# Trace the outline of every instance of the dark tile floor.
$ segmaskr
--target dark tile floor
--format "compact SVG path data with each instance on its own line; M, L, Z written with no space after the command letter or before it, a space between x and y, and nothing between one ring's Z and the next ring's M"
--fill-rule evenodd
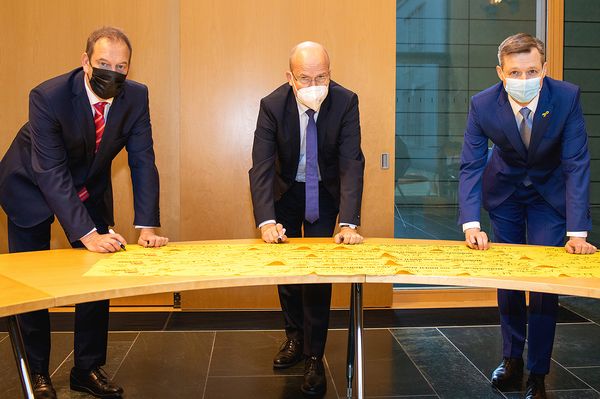
M104 369L125 388L128 399L179 398L271 398L286 399L303 398L298 388L302 380L302 364L284 371L273 371L270 362L284 335L278 326L281 321L279 312L217 312L209 313L112 313L108 363ZM365 358L365 391L368 398L458 399L495 398L522 398L523 384L510 392L499 392L490 387L489 375L500 360L500 334L496 309L491 308L448 310L369 310L365 312L366 331L364 338ZM562 297L551 371L547 379L548 397L552 399L600 399L600 301L582 298ZM345 366L347 342L347 311L334 311L332 317L325 359L328 387L326 398L346 398ZM51 367L59 398L88 398L82 394L69 392L68 374L72 364L72 314L56 312L52 317L54 329ZM21 394L9 340L5 332L0 332L0 398L20 398Z

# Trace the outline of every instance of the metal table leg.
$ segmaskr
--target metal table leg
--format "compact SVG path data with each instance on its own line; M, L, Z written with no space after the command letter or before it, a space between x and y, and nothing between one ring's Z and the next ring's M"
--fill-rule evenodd
M364 369L363 346L363 302L362 298L363 288L363 283L357 283L353 285L355 289L354 322L356 357L355 361L356 365L357 399L364 399Z
M347 366L346 374L347 380L347 390L346 394L348 399L352 399L353 380L354 372L355 350L355 342L354 319L354 313L355 291L354 286L352 283L350 293L349 323L348 332Z
M355 371L356 373L357 399L363 399L364 397L363 338L363 320L362 283L352 283L351 288L350 321L348 346L347 367L347 398L352 399L352 378Z
M7 317L8 330L20 378L25 399L34 399L32 384L30 378L29 369L25 352L21 333L19 327L17 318L15 315Z

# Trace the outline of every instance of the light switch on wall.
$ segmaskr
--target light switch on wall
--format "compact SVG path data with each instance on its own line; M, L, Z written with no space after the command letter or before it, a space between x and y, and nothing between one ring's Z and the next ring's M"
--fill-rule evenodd
M389 153L382 153L381 156L381 160L380 165L381 169L389 169Z

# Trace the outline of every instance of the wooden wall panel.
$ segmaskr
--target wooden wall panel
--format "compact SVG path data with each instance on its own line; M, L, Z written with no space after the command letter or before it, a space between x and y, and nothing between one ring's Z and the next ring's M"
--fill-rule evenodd
M281 309L276 285L255 287L239 287L224 289L211 289L183 292L181 297L182 301L181 306L183 310L230 309ZM363 299L363 306L368 308L391 307L393 300L393 292L389 284L364 284ZM331 308L348 308L350 300L350 284L333 284Z
M562 80L563 76L564 39L564 0L547 0L547 31L546 40L547 72L552 78Z
M3 154L21 125L27 120L27 93L39 82L77 67L89 32L100 25L117 25L129 34L134 48L130 78L149 85L157 162L161 177L161 216L164 234L176 241L188 240L255 237L248 181L252 140L260 99L284 82L289 48L303 40L321 41L328 49L332 59L333 78L359 94L364 150L367 162L362 231L365 236L392 237L393 163L386 172L378 168L380 152L393 154L395 57L395 2L391 0L372 2L338 0L326 2L312 0L302 5L303 13L290 3L276 0L221 1L213 0L134 0L126 2L107 0L92 13L87 3L70 0L47 2L25 1L0 3L0 34L9 40L0 41L0 150ZM137 236L132 226L132 196L126 157L124 152L113 163L116 227L132 243ZM53 228L53 248L68 246L57 222ZM6 252L6 220L3 212L0 216L0 252ZM258 288L261 295L271 290Z
M359 94L364 150L367 162L362 231L365 235L391 237L393 233L393 168L383 172L378 166L379 152L394 152L395 2L391 0L378 2L350 1L310 1L303 3L302 8L311 12L299 12L290 3L276 0L232 1L209 1L181 0L181 238L185 240L257 237L253 219L247 172L251 165L251 146L260 100L285 81L289 51L292 46L303 40L319 41L328 48L332 62L332 78Z
M73 0L45 2L27 0L2 2L0 6L0 76L0 154L4 154L19 128L28 119L28 92L40 82L78 67L87 37L92 30L103 25L120 26L128 35L133 45L133 57L129 77L149 86L151 114L158 168L161 175L161 216L164 233L174 240L179 238L179 3L171 0L106 1L92 10L89 3ZM137 242L137 234L133 226L133 211L131 185L126 153L122 152L113 163L113 184L115 204L115 229L131 242ZM58 222L53 227L52 248L69 247L68 242ZM6 216L0 211L0 253L7 252L6 227ZM172 304L172 294L145 297L147 303ZM136 300L121 300L122 305Z
M89 3L72 0L45 2L27 0L2 2L0 6L0 63L0 154L4 154L21 125L27 121L29 91L40 82L80 66L80 57L84 50L87 37L92 30L103 25L113 25L122 28L129 36L133 46L132 66L128 77L149 85L151 116L153 125L158 168L161 174L161 213L164 233L177 240L179 231L179 78L179 8L177 2L168 0L132 1L125 2L113 0L105 1L91 12ZM113 175L116 221L116 229L132 242L137 240L133 225L133 212L131 186L126 155L125 151L113 162ZM66 247L68 243L58 223L53 226L53 248ZM3 211L0 221L0 252L7 252L5 219Z
M187 240L256 237L247 172L251 165L251 147L260 99L285 82L289 51L297 43L306 40L318 41L326 46L331 56L332 78L359 94L363 143L366 160L366 170L361 232L366 236L393 237L393 163L389 170L380 170L378 163L380 152L394 153L395 72L395 1L306 1L300 9L291 3L275 0L227 1L207 0L203 1L181 0L181 239ZM269 287L248 287L230 292L182 293L183 307L207 307L206 303L246 303L245 298L253 298L255 303L271 304L277 302L274 290ZM383 286L381 298L387 298L379 306L391 305L391 287Z

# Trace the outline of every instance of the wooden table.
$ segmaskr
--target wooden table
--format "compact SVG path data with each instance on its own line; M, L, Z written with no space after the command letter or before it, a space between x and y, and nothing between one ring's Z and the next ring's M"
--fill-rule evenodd
M336 283L352 283L347 372L348 384L347 388L348 398L352 397L352 383L355 375L358 399L364 397L362 283L395 283L447 285L502 288L600 298L600 278L495 278L464 276L431 276L405 275L375 276L362 274L350 275L326 275L246 276L226 277L222 276L142 277L137 276L115 277L82 277L98 261L108 255L92 253L83 249L67 249L25 253L0 255L0 317L8 315L9 333L24 392L25 398L33 398L24 349L16 314L53 307L85 302L139 295L201 289L277 284ZM369 238L368 242L399 245L429 242L424 240L385 239ZM258 244L261 240L245 240L210 241L210 243L225 244L237 243ZM331 243L330 239L292 239L296 243ZM463 245L455 241L454 245Z

